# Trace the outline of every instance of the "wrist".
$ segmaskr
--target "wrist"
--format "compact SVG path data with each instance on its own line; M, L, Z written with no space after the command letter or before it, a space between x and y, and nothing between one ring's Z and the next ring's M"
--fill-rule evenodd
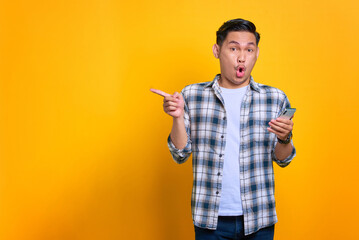
M293 136L292 132L290 132L290 133L286 139L280 139L278 136L277 139L278 143L283 144L289 144L290 143Z
M180 122L184 121L184 115L179 115L181 116L175 117L173 115L172 119L173 117L173 122Z

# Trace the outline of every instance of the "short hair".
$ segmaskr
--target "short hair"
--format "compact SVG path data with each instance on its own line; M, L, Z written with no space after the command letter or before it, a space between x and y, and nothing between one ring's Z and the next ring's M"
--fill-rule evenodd
M216 42L220 47L226 38L229 32L235 31L239 31L250 32L254 34L256 38L256 44L258 45L260 39L260 35L256 30L256 26L251 22L250 21L239 18L237 19L233 19L223 23L223 24L218 30L216 33L217 37Z

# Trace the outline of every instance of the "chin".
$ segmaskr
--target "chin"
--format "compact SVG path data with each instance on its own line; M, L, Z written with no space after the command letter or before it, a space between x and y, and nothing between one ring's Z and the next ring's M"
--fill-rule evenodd
M231 82L237 85L240 85L246 82L247 82L248 78L242 77L244 78L239 78L237 77Z

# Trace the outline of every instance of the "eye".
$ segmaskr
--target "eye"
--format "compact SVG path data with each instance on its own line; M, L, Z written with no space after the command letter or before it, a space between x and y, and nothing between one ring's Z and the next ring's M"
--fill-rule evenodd
M248 52L253 52L253 49L248 49Z
M236 51L236 48L233 47L229 49L232 51Z

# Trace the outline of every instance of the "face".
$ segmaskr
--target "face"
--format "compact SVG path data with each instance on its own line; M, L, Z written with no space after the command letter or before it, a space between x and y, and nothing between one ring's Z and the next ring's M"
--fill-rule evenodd
M234 32L229 32L226 38L222 44L222 46L215 44L213 47L213 52L215 57L219 59L220 63L221 74L221 78L219 81L220 87L231 88L239 88L248 85L250 80L251 73L254 66L258 57L259 49L256 43L256 39L254 34L249 32L239 31L232 31Z

